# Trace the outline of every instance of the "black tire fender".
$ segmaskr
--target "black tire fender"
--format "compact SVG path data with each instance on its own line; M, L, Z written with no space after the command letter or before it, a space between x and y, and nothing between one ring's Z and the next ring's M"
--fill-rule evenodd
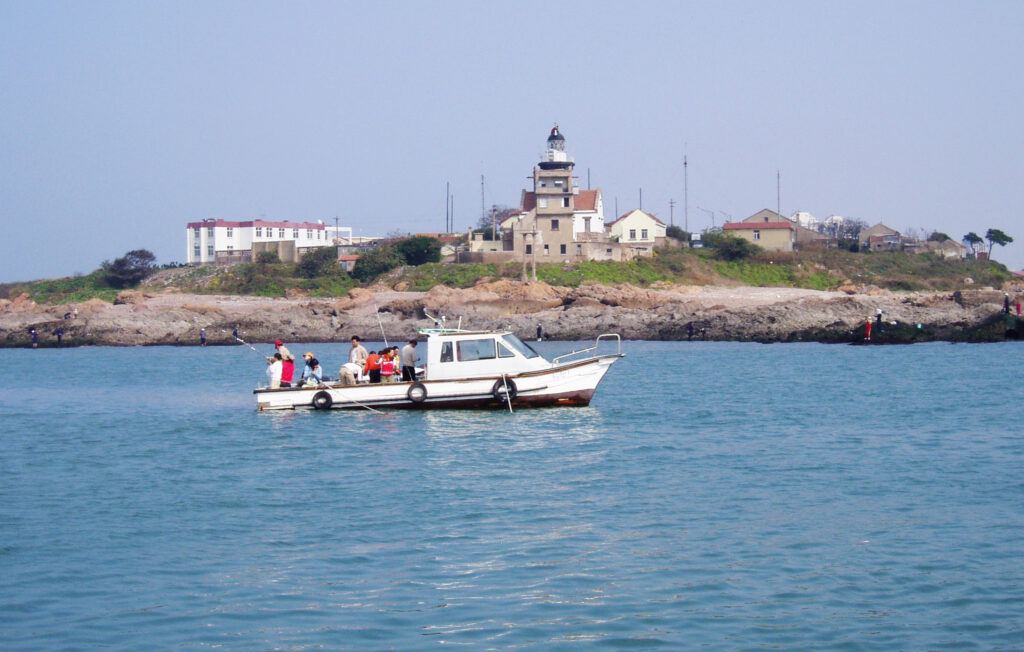
M311 401L311 404L314 409L329 409L332 405L333 401L329 392L322 390L315 393Z
M427 389L424 384L415 381L409 388L407 392L407 398L414 403L423 403L427 397Z
M504 403L507 401L515 401L518 391L514 380L506 378L498 378L492 387L492 394L497 401ZM506 386L507 388L507 399L506 396Z

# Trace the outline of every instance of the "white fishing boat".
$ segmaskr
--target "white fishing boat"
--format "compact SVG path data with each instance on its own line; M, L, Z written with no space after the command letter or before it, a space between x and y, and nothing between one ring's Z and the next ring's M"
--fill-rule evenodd
M623 356L619 334L603 334L598 337L593 346L559 356L548 361L513 333L506 331L477 331L436 328L419 330L427 339L425 367L414 382L340 384L336 382L326 382L314 387L269 388L261 387L254 390L258 410L300 409L362 409L495 408L569 406L586 406L611 365Z

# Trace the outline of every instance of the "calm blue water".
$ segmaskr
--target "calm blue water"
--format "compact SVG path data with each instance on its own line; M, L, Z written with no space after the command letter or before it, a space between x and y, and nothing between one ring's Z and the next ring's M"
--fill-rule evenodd
M1022 344L883 347L629 342L589 408L516 412L256 413L251 389L265 363L245 347L0 350L0 643L5 648L285 648L418 649L443 646L556 649L661 647L909 649L1024 648L1024 429L1021 425ZM296 353L312 348L333 372L347 345L295 346ZM544 352L563 352L568 345L545 343Z

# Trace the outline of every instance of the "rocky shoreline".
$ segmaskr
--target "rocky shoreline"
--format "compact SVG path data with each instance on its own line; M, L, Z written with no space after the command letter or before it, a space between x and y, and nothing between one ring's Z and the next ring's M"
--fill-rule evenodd
M694 327L694 339L769 342L853 342L863 340L864 322L881 308L885 332L872 338L878 343L903 343L919 341L1000 341L1017 322L1001 313L1003 291L989 288L951 293L891 292L872 287L846 287L830 292L798 289L712 286L657 286L650 288L589 285L572 288L499 280L460 290L439 286L427 292L403 292L384 287L354 290L342 299L318 299L300 296L273 298L184 294L172 291L125 291L113 305L97 299L77 304L37 305L26 296L0 301L0 347L30 347L30 328L37 328L41 346L56 346L55 329L64 329L64 346L197 345L204 327L210 344L234 344L231 333L236 324L246 340L265 343L279 338L289 342L344 341L356 333L369 340L379 339L382 327L389 340L400 341L414 336L416 329L434 325L427 315L447 317L447 325L478 329L506 328L532 339L539 324L548 340L590 340L602 333L617 332L625 339L687 340L689 323ZM1012 301L1024 300L1021 288L1011 288ZM64 314L77 308L77 318L65 319Z

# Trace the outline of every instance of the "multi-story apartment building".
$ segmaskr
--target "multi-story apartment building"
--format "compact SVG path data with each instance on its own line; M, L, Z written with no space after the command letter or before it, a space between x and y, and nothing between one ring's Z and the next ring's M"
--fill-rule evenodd
M250 221L233 221L209 219L187 224L187 263L198 264L221 262L243 262L252 260L254 252L273 251L284 261L297 262L305 251L319 247L340 245L351 242L353 229L346 227L332 227L322 223L254 220ZM347 235L342 237L344 231Z

